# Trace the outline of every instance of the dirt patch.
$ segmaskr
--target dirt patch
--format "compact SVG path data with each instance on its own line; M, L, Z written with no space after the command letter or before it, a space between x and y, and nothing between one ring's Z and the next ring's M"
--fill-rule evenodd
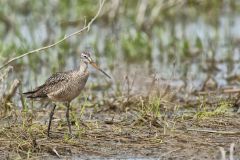
M0 154L2 158L7 159L25 158L36 159L73 158L73 157L81 159L92 158L90 159L99 158L151 158L174 159L220 159L224 148L226 152L226 157L230 156L230 145L235 146L233 151L234 157L240 157L239 141L240 137L239 120L239 114L234 110L232 105L223 113L212 114L223 105L210 105L216 108L205 108L204 113L202 110L189 113L192 107L186 108L180 112L181 108L173 112L175 116L167 114L169 111L165 110L164 115L157 117L136 108L129 108L124 111L111 108L105 108L100 110L89 107L85 109L84 114L80 115L80 108L72 108L72 122L74 134L73 138L68 137L67 125L64 118L65 113L64 108L59 107L56 112L52 127L51 138L47 138L46 134L49 109L37 110L28 110L27 112L13 111L6 117L1 119L0 142Z

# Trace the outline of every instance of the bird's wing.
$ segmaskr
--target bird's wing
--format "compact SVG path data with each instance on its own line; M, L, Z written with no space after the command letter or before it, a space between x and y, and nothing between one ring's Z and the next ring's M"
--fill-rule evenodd
M69 74L70 70L69 72L58 72L54 74L45 81L45 85L54 85L63 81L65 81L69 79Z
M50 92L56 91L61 89L66 85L70 78L70 72L72 71L67 71L69 72L58 72L54 74L49 78L46 81L44 85L45 85L44 89L45 94L52 93Z
M44 84L38 87L31 91L23 93L23 94L27 95L28 98L42 98L47 97L47 94L52 93L50 92L56 91L60 89L69 81L70 73L73 71L70 71L66 72L58 72L54 74L49 78L46 80Z

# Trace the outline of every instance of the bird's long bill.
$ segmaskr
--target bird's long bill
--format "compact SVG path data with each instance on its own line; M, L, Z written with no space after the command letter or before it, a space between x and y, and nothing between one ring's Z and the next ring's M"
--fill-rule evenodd
M104 71L100 68L99 68L95 62L91 62L90 64L95 68L100 71L109 78L111 79L111 77Z

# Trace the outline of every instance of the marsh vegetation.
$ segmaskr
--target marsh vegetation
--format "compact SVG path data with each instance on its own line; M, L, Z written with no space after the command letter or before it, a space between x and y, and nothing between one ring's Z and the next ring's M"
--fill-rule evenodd
M225 156L240 157L239 140L240 135L239 120L239 103L240 55L239 51L240 35L240 3L236 0L147 0L131 1L112 0L106 1L99 16L92 25L90 30L73 37L54 47L25 57L14 62L0 71L0 159L35 159L74 158L78 159L95 158L133 158L191 159L219 159ZM10 59L32 50L51 44L81 28L94 17L99 6L96 1L76 0L35 1L21 0L0 0L0 64L4 64ZM68 70L78 67L80 52L86 48L91 49L94 53L93 57L102 68L112 75L111 82L92 68L90 78L84 90L78 98L72 102L71 115L72 126L75 137L69 139L65 114L66 107L59 103L54 117L52 131L53 138L49 139L46 135L48 116L50 109L47 103L28 101L21 93L43 83L51 75L56 72Z

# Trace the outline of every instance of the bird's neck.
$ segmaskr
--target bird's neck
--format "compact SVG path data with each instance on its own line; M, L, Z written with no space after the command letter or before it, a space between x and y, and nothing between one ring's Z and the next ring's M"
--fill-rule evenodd
M80 65L79 71L82 73L83 73L87 70L88 66L89 65L85 62L81 62Z

